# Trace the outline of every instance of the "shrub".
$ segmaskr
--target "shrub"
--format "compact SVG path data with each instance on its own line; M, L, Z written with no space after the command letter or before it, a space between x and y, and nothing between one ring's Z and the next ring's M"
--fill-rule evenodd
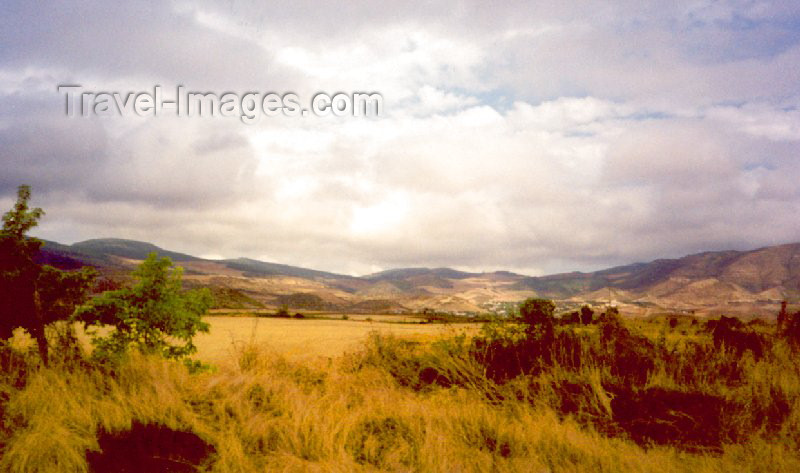
M581 323L580 319L580 315L578 311L574 311L567 314L562 315L560 321L562 325L580 324Z
M723 346L734 351L737 355L741 355L744 351L748 350L752 352L754 357L758 359L763 356L764 348L766 341L758 334L750 330L745 329L741 321L734 317L729 317L721 316L713 331L713 338L715 347L719 349Z
M593 322L593 318L594 312L589 306L585 305L580 308L580 315L581 323L585 325L589 325Z
M540 329L551 328L553 324L555 308L555 304L551 300L538 298L527 298L521 305L519 310L523 322L528 325L528 332L534 332Z
M800 348L800 312L796 312L787 316L782 334L795 349Z
M170 269L173 265L169 258L159 258L152 252L133 274L136 281L132 287L103 293L76 313L76 319L89 324L96 357L103 358L117 357L133 347L140 351L158 353L165 357L177 359L193 354L196 350L192 340L197 331L208 332L209 326L201 318L212 304L210 292L206 289L181 291L181 268ZM103 337L99 330L103 326L111 326L115 329Z
M656 346L646 337L633 333L624 326L615 308L609 308L601 319L600 326L600 352L598 356L603 365L610 367L612 375L620 378L625 383L632 383L640 386L646 382L648 375L655 369L655 359L659 356Z

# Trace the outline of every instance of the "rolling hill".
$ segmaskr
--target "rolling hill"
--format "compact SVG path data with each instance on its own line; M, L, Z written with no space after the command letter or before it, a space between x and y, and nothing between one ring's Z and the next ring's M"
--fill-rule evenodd
M623 311L641 315L673 310L700 313L772 314L781 300L800 301L800 243L767 247L749 251L710 251L673 259L659 259L651 262L630 264L587 273L575 272L533 277L502 271L487 273L471 273L448 268L398 268L358 277L245 258L221 260L210 260L163 249L149 243L122 239L94 239L69 245L47 241L43 248L41 261L68 269L88 265L95 266L109 278L120 278L152 252L167 256L184 268L186 285L212 287L228 301L236 301L237 307L273 306L287 304L296 309L363 312L380 308L393 312L418 311L425 308L458 313L482 312L504 307L534 295L556 299L564 309L587 303L599 306L611 303L620 306Z

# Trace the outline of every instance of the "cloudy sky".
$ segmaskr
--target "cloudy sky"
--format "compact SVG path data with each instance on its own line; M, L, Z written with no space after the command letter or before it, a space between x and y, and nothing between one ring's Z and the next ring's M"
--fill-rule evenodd
M406 266L449 266L467 270L506 269L531 274L585 270L706 250L751 248L800 240L800 6L799 2L621 1L606 5L575 2L404 2L394 8L381 1L323 5L313 1L143 2L19 2L4 0L0 17L0 205L8 210L18 184L31 184L34 203L47 211L35 235L66 243L100 237L139 238L170 249L208 257L248 257L352 274ZM61 84L79 84L89 91L134 92L182 86L203 92L295 92L304 104L317 92L379 92L385 101L383 117L265 117L249 126L236 118L97 116L67 117Z

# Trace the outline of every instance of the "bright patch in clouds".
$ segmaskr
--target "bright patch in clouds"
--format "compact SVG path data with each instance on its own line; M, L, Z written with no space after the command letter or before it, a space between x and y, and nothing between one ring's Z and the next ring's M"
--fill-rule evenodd
M328 6L302 1L283 6L235 1L224 4L87 2L68 6L69 16L40 16L39 11L62 11L64 5L17 5L0 19L0 196L8 202L18 184L32 184L35 202L48 212L37 234L61 242L107 236L143 239L174 250L215 257L267 257L278 262L354 274L401 266L450 266L467 269L507 269L530 273L591 269L709 249L748 248L800 239L800 192L795 184L800 180L800 8L793 3L679 2L612 3L591 7L554 2L535 6L473 3ZM384 118L263 118L254 126L227 119L67 119L55 85L67 82L110 91L182 84L214 92L294 92L307 102L315 92L380 92L384 99ZM68 18L82 18L80 28Z
M393 233L401 229L401 225L413 223L405 220L406 215L409 209L409 201L400 194L395 193L376 203L365 207L357 207L353 209L353 216L350 227L350 232L356 236L356 238L382 236L388 237Z

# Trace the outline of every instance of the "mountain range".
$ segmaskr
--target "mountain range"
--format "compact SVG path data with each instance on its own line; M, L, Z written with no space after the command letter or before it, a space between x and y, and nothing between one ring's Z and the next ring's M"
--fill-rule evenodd
M502 313L526 297L539 296L555 299L560 309L570 310L586 303L594 306L617 305L623 313L643 316L667 312L678 312L711 315L723 313L742 315L775 315L781 300L800 301L800 242L746 251L710 251L673 259L664 259L615 267L595 272L574 272L535 277L504 271L473 273L447 268L400 268L357 277L246 258L211 260L163 249L146 242L108 238L89 240L69 245L46 241L41 254L41 262L67 269L88 265L96 267L106 279L120 282L151 252L168 257L184 269L184 283L189 287L211 287L221 308L233 309L270 308L285 304L293 310L318 310L342 312L393 313L431 310L461 314L495 312Z

